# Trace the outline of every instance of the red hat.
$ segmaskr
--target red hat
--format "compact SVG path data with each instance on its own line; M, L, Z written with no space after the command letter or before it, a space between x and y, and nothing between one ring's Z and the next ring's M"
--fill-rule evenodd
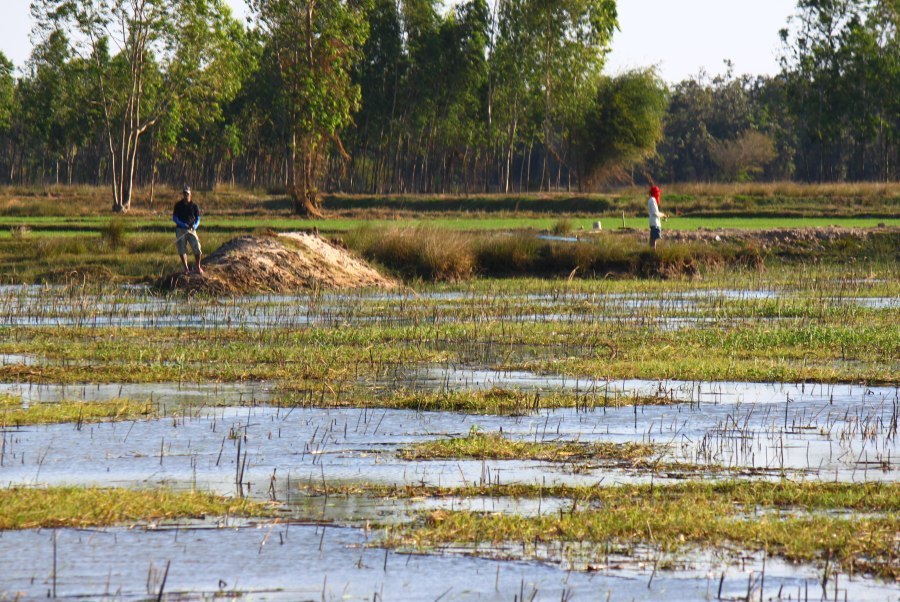
M656 201L658 205L660 201L661 190L659 187L654 185L650 189L649 193L651 197L653 197Z

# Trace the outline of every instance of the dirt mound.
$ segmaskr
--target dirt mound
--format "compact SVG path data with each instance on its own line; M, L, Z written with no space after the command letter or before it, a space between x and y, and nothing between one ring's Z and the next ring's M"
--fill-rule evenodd
M246 236L229 241L203 261L204 274L173 274L162 279L158 284L163 290L182 290L221 294L285 293L316 288L343 289L366 288L395 288L398 282L384 276L348 251L315 235L295 232L266 236Z

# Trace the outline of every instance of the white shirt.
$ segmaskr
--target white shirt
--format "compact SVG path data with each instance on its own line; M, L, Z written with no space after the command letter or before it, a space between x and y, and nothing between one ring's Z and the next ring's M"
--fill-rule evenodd
M649 225L656 228L661 229L661 214L658 206L656 201L653 197L649 197L648 202Z

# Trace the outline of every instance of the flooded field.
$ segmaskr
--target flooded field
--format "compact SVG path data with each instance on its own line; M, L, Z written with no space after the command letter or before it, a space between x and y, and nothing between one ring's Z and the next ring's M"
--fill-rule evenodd
M319 525L262 523L249 525L162 525L125 529L19 531L0 535L0 546L25 551L4 561L5 596L33 599L49 597L142 600L164 594L171 599L243 598L265 600L435 600L557 600L561 599L660 600L747 599L748 593L764 597L798 600L845 599L879 601L897 599L896 587L863 577L835 576L822 587L821 572L813 566L791 565L755 554L738 557L699 553L679 562L678 570L652 571L659 552L647 549L640 559L610 556L608 565L580 571L552 555L544 562L527 562L474 557L462 548L429 555L399 553L370 547L363 530Z
M739 401L718 400L691 404L612 408L591 410L563 409L540 411L527 416L499 416L384 409L344 409L241 407L204 410L152 420L94 424L75 430L68 424L25 427L4 432L4 482L14 484L170 485L233 492L236 463L250 486L268 490L271 476L277 476L279 484L316 482L368 482L399 485L422 484L445 487L474 483L589 484L598 482L665 481L669 463L686 464L700 472L734 471L848 482L897 479L899 449L893 429L900 404L896 388L823 388L824 396L783 394L780 401L755 399L744 390ZM406 446L423 440L464 436L472 427L527 441L558 443L564 441L656 444L661 471L648 471L620 465L552 464L530 460L464 460L404 461L397 454ZM682 471L671 468L671 478L683 479Z
M376 294L241 297L224 300L160 296L139 287L84 290L62 287L0 287L0 482L12 491L75 486L205 493L259 501L274 509L268 517L190 516L91 526L45 520L0 533L0 598L175 599L386 600L750 600L900 600L898 421L900 417L899 291L893 279L841 275L839 285L783 274L777 278L723 276L699 282L501 282ZM51 419L55 407L123 402L145 403L146 412L92 420ZM693 484L723 484L707 517L696 529L679 531L677 503L692 504ZM646 525L617 519L616 489L649 501ZM410 451L424 445L446 443L451 452ZM767 498L767 486L787 487L784 499ZM833 535L835 543L803 536L818 529ZM490 446L509 442L517 452L504 456ZM641 446L643 456L614 455ZM606 445L613 455L589 455Z

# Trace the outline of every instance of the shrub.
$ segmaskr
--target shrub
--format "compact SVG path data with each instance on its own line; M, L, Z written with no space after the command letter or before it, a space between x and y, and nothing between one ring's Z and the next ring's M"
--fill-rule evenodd
M596 239L574 242L543 240L531 234L513 233L475 234L423 228L390 230L382 233L365 227L349 234L345 240L349 247L405 277L449 281L466 279L476 274L491 277L553 276L565 277L574 274L581 277L613 275L629 275L664 278L697 275L703 269L724 266L735 266L759 269L763 266L763 254L754 245L711 245L700 243L668 243L655 250L647 248L643 240L628 236L601 236Z
M124 245L127 232L127 227L123 218L112 218L100 229L101 243L106 249L113 250L120 248Z
M574 226L572 222L568 218L564 218L559 220L553 225L552 229L552 233L556 235L565 235L570 233L574 230Z

